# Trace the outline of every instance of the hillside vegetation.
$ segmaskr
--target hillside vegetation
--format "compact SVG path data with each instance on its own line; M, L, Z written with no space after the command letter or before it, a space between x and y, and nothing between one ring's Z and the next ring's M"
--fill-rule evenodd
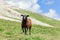
M58 21L54 19L50 18L40 14L26 10L15 7L8 4L3 0L1 2L0 0L1 5L0 3L0 40L60 40L60 21ZM32 18L37 20L38 22L46 23L53 26L54 27L44 26L44 24L42 25L38 25L33 23L32 26L31 34L32 33L31 35L24 35L26 34L22 33L21 24L21 16L20 15L23 14L27 14ZM34 20L31 22L36 22ZM41 24L42 23L40 23L40 24Z
M38 25L33 25L32 28L32 34L30 35L25 35L23 34L21 29L21 25L20 24L22 23L12 21L8 21L6 20L0 19L0 40L60 40L60 28L48 27L46 27Z

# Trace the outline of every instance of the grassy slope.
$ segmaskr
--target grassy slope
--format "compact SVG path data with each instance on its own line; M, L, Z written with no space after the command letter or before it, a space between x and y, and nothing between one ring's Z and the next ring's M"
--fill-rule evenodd
M33 25L32 30L32 34L31 35L27 35L21 34L22 32L21 28L20 23L11 21L7 21L2 19L0 19L0 40L6 40L4 39L13 40L60 40L60 28L58 28L60 25L59 26L60 22L58 21L50 19L52 20L45 19L48 17L45 18L44 16L40 15L37 14L33 12L27 11L20 9L21 10L15 9L13 9L21 13L27 14L31 15L29 16L32 17L40 21L50 24L56 26L52 28L50 27L46 27L38 25ZM56 27L56 28L55 29L55 27Z
M43 16L39 14L29 11L21 9L20 10L16 9L14 9L14 10L24 14L29 14L30 16L31 17L43 22L47 23L56 27L60 28L59 25L60 27L60 21L55 20L47 17L45 16ZM49 19L50 19L50 20L49 21Z
M20 23L11 21L7 21L2 19L0 19L0 40L6 40L4 39L13 40L59 40L60 38L60 29L59 28L55 28L45 27L37 25L33 25L32 30L32 34L31 35L27 35L21 34L22 32L21 28Z

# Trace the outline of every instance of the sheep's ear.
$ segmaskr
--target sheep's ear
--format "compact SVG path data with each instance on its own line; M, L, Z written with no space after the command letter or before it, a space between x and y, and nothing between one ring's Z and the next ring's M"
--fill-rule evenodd
M26 16L29 17L29 15Z
M23 16L22 14L21 16Z

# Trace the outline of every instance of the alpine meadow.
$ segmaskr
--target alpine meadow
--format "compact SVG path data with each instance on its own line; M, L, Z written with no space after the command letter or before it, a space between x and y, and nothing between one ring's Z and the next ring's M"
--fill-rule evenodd
M0 40L60 40L60 21L50 18L41 14L36 13L31 11L19 8L18 8L7 3L3 1L1 1L0 4ZM22 21L21 18L22 20L21 14L28 15L29 15L30 19L31 17L32 22L32 26L31 35L24 35L26 34L22 33L21 22Z

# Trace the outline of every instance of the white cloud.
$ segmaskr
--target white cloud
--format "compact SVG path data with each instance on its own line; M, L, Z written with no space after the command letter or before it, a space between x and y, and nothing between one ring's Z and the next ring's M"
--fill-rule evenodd
M55 18L57 15L55 10L54 9L50 9L49 12L48 12L43 15L49 16L47 17Z
M14 6L15 4L11 1L10 0L8 4L10 4ZM7 2L7 1L6 0L6 2Z
M34 1L30 0L34 3L37 3L39 1L37 0L32 0Z
M38 4L34 4L31 8L31 10L38 13L43 12L40 10L40 6Z
M25 9L29 9L31 7L32 3L23 1L21 1L17 4L20 8Z
M60 21L60 18L55 18L55 19Z
M45 4L49 5L54 3L56 1L52 0L42 0Z
M54 9L50 9L49 12L44 13L45 16L55 19L60 21L60 18L57 16L59 16L55 10Z
M9 3L16 6L21 8L24 9L30 10L36 12L38 12L36 11L40 12L40 6L37 2L39 1L37 0L11 0L7 3ZM16 1L17 1L17 2L16 3Z

